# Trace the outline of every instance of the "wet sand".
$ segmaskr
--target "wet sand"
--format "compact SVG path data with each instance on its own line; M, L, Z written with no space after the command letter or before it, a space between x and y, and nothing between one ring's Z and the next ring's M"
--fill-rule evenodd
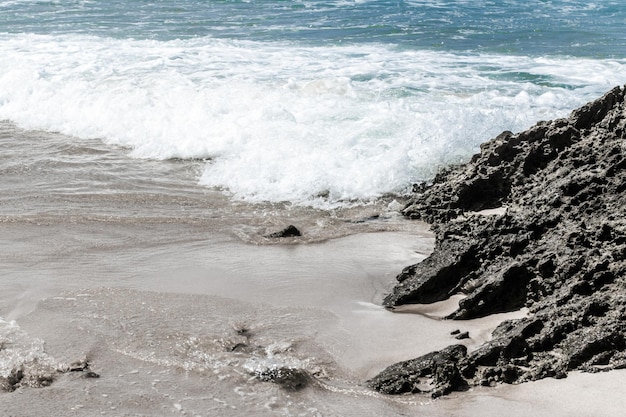
M480 416L616 416L626 405L623 372L591 375L572 374L568 379L472 390L434 401L426 396L385 397L369 390L363 382L389 364L447 346L455 341L449 333L456 328L469 331L472 338L463 342L471 348L484 341L500 319L521 316L523 312L458 323L437 318L452 307L444 304L418 307L412 312L392 313L380 307L381 296L387 291L399 266L418 261L428 253L433 238L424 230L421 238L407 233L369 233L305 245L250 245L225 236L202 239L180 225L162 225L149 228L103 227L96 240L92 224L65 227L3 224L4 252L11 255L1 263L11 280L4 279L0 315L15 320L25 341L42 341L44 349L39 361L64 364L86 359L101 378L89 379L79 372L58 374L54 383L47 388L20 388L17 392L0 394L0 407L8 416L60 415L205 416L274 415L377 416L383 415ZM308 388L294 393L254 378L254 370L278 365L304 368L315 378ZM96 242L84 245L90 235ZM236 330L246 328L246 337Z

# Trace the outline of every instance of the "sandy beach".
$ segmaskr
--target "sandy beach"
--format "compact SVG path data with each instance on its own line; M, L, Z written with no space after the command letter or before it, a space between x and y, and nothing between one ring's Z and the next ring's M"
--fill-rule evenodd
M614 416L626 407L626 392L622 387L623 371L604 374L573 374L565 380L547 380L515 386L476 389L435 400L425 395L387 396L376 394L363 383L390 363L421 355L452 343L451 331L458 328L469 331L472 338L464 342L471 348L483 342L501 319L522 316L524 311L463 322L438 320L457 300L395 314L380 307L381 298L391 285L397 266L415 262L427 255L433 243L427 228L418 233L367 233L310 244L250 245L226 236L201 239L198 229L179 224L141 226L90 224L38 225L2 223L3 276L1 309L3 334L12 340L0 352L1 364L6 367L11 361L57 369L84 360L100 378L86 378L84 372L56 373L51 387L19 389L15 392L0 394L0 408L6 416L64 415L161 416L240 416L243 412L258 415L389 416L412 415L445 416ZM314 378L307 388L295 393L254 377L256 370L278 365L306 369ZM245 337L237 329L247 328Z
M626 10L621 3L572 0L440 1L406 0L52 1L0 0L0 417L82 416L453 417L612 417L626 414L626 220L626 101L623 87L626 70ZM280 234L289 227L299 230L287 238Z

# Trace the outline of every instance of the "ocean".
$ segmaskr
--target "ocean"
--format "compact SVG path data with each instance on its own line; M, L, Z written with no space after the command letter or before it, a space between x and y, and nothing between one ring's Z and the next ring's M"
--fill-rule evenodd
M562 1L173 1L169 2L29 1L0 1L0 117L26 129L58 132L79 140L96 138L109 145L127 148L131 157L151 160L190 159L208 160L197 180L208 188L222 188L235 199L251 202L288 202L325 208L406 192L415 181L431 178L438 167L467 159L482 142L505 130L520 131L540 120L561 116L624 80L626 37L623 30L626 14L621 2Z
M47 389L19 388L21 395L0 392L0 407L11 415L371 415L478 415L462 398L433 402L421 397L385 398L368 391L363 382L389 364L449 345L453 324L437 320L437 307L422 314L391 314L379 306L401 268L424 258L432 248L433 237L424 225L406 220L398 213L415 183L431 180L440 168L468 160L483 142L505 130L522 131L538 121L561 117L626 80L626 9L621 1L533 0L418 0L256 1L0 0L0 378L19 366L32 372L87 358L102 377L89 381L61 373ZM298 366L316 377L312 388L292 393L254 378L254 372L273 366ZM504 388L494 397L493 391L471 393L472 404L492 404L482 415L495 415L536 394ZM476 330L472 347L486 338L498 319L464 324ZM279 241L266 237L292 223L304 236ZM562 409L545 400L546 415L565 415ZM588 409L572 406L567 415L585 415ZM235 329L248 325L253 336L244 337ZM566 396L563 402L575 405L580 398ZM238 344L248 346L241 351L227 350Z

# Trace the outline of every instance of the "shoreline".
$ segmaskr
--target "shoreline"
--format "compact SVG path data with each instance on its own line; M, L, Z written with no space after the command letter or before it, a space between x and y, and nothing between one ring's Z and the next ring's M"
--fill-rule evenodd
M244 410L263 416L280 415L285 412L353 416L425 414L436 417L500 416L504 412L512 416L565 416L584 417L590 414L602 416L618 415L626 404L626 392L621 383L625 371L616 371L609 374L573 374L566 380L544 380L532 383L481 388L435 400L413 395L396 397L377 395L354 379L351 373L334 368L333 352L319 350L319 342L303 343L302 336L321 323L333 323L337 316L322 315L309 308L300 309L282 308L269 308L212 296L150 292L120 289L97 289L63 294L44 300L37 311L21 320L28 335L37 338L44 336L46 351L55 361L72 362L85 360L100 378L87 378L84 371L59 374L51 386L42 388L20 388L17 392L0 394L0 406L6 413L27 417L51 413L70 416L99 415L171 416L176 415L212 416L216 415L237 416ZM272 366L278 362L307 369L320 383L313 383L301 391L284 390L275 384L257 381L251 371L257 367ZM244 340L234 329L244 322L250 325L250 346L261 346L261 350L255 352L240 350L231 352L229 348ZM60 321L68 323L61 328L50 328L49 323ZM184 311L191 309L196 319L190 323ZM162 348L163 342L174 348L174 356L168 355L171 350ZM384 322L394 314L382 311ZM432 332L443 334L443 329L435 326ZM94 329L92 320L99 320L100 324ZM397 315L415 319L413 315Z
M23 253L21 258L13 257L14 273L28 265L40 265L27 273L48 275L40 282L29 282L33 289L54 283L54 271L72 286L63 289L58 280L43 297L22 292L24 304L13 314L28 340L41 340L45 353L58 362L86 361L101 378L86 379L83 372L59 373L51 386L42 388L20 387L17 392L0 394L0 407L10 413L25 416L53 413L79 416L91 413L171 416L186 411L188 415L241 415L242 408L269 416L315 409L323 415L364 416L428 413L433 416L495 416L515 404L520 415L542 415L529 400L548 390L571 402L581 395L577 390L583 388L596 393L584 377L567 388L558 380L519 391L506 388L480 389L433 402L422 396L389 397L376 394L362 383L388 363L444 347L454 339L450 333L459 327L470 331L470 347L483 341L501 319L487 318L486 323L461 323L413 314L393 314L379 305L396 271L419 252L425 258L434 242L424 230L425 242L417 242L414 233L382 233L360 234L313 244L252 245L236 241L232 237L199 239L176 224L166 224L158 229L122 226L100 232L97 241L85 247L80 235L92 235L94 226L76 225L42 226L58 244L50 247L46 239L28 239L21 225L12 225L22 232L14 237L14 254ZM257 381L249 370L281 363L305 368L321 383L296 392L286 391L275 384ZM227 259L258 260L221 277L224 286L212 281L199 284L209 269L186 270L187 278L174 268L164 269L163 265L186 263L191 257L206 263L207 255L216 256L216 244ZM294 270L324 277L324 270L348 280L340 291L330 291L350 298L326 299L327 307L319 299L329 292L317 277L312 282L322 292L294 288ZM233 276L247 277L252 273L275 281L262 280L242 300L227 292L243 285L232 281ZM250 327L252 351L228 351L243 340L235 328L243 324ZM621 402L624 395L611 387L612 406ZM559 415L545 398L545 415ZM292 269L275 276L280 269L272 260ZM277 289L289 284L290 291L267 288L272 281ZM84 249L76 252L70 241L76 240ZM355 284L353 277L360 276L369 284ZM290 293L311 299L291 299L286 296ZM411 333L420 335L415 342L405 336ZM100 281L107 276L117 276L116 281ZM89 276L91 285L76 280ZM4 314L8 305L5 299L0 305ZM120 230L135 239L121 238ZM214 273L218 264L207 262ZM604 384L593 376L593 384ZM40 227L32 226L35 237ZM46 247L48 253L33 249ZM155 308L146 314L146 306ZM350 255L358 258L345 262Z

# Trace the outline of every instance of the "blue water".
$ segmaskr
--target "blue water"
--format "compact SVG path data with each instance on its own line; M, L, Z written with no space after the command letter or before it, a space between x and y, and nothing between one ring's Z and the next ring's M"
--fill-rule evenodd
M532 0L296 1L290 0L250 1L42 1L0 1L0 117L26 128L58 131L74 138L95 138L130 149L130 155L139 159L202 158L210 160L198 182L227 191L234 198L252 201L289 201L300 204L333 205L348 201L367 201L388 193L404 193L415 180L428 179L442 165L467 159L482 142L505 130L523 130L538 120L560 117L616 85L626 83L626 9L621 1Z
M310 45L376 42L401 45L408 48L444 51L542 55L567 55L583 57L624 57L626 53L626 8L621 1L522 0L392 1L373 0L313 1L172 1L117 0L113 1L5 1L0 3L0 32L20 33L25 32L42 34L81 33L108 37L165 40L210 36L220 38L261 41L287 41Z

